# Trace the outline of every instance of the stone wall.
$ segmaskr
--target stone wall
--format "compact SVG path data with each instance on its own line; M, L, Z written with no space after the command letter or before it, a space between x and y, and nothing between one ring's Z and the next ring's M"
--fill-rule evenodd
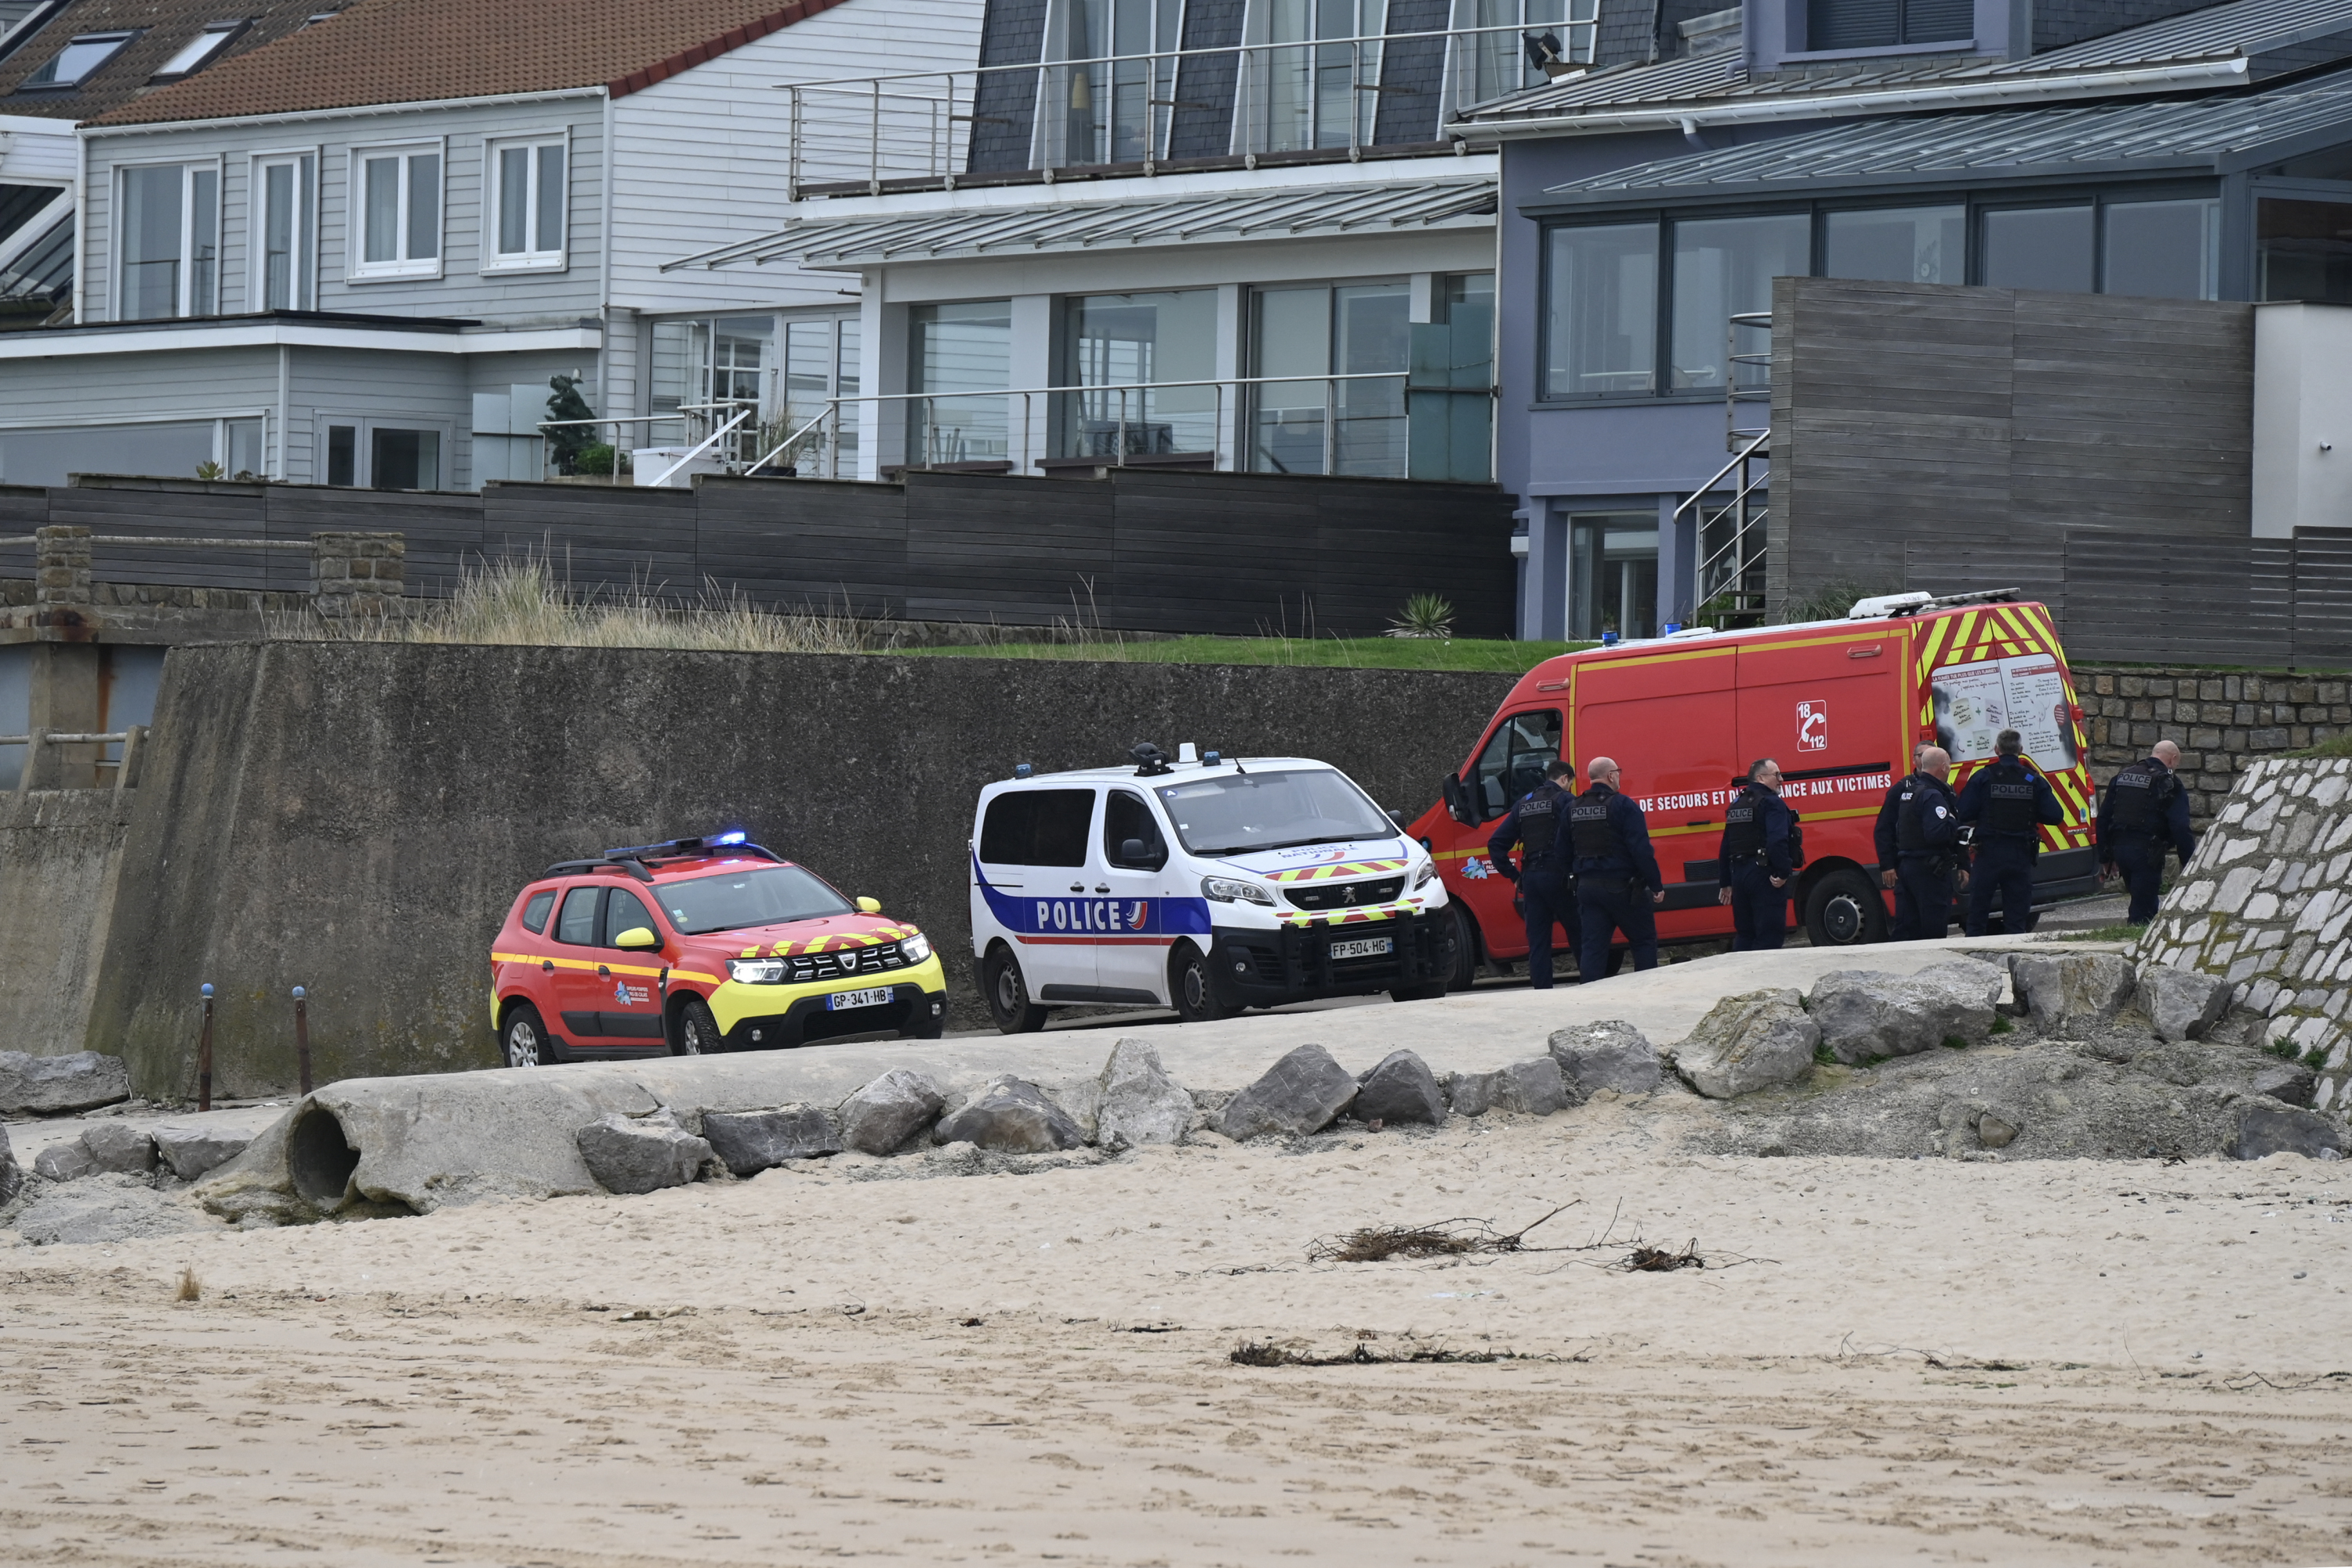
M2268 1015L2270 1037L2323 1072L2315 1106L2341 1113L2347 1109L2347 1058L2352 1058L2352 759L2256 759L2238 776L2237 786L2134 952L2137 960L2222 975L2238 985L2237 1005Z
M2180 773L2190 793L2192 816L2200 830L2222 806L2244 771L2264 757L2304 750L2352 728L2352 684L2342 673L2318 676L2284 672L2223 672L2210 668L2076 665L2074 671L2084 718L2094 773L2102 787L2116 768L2142 757L2158 740L2170 739L2182 748Z
M124 796L110 788L0 794L0 1049L58 1056L81 1049L83 1026L113 907L118 868L135 790Z

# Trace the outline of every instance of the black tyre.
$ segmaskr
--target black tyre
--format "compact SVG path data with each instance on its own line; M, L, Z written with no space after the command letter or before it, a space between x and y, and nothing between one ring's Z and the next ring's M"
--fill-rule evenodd
M1872 879L1857 869L1845 868L1827 873L1815 883L1804 904L1804 924L1810 942L1818 948L1881 942L1886 940L1887 920L1882 893Z
M1470 989L1476 978L1481 957L1479 940L1475 921L1459 900L1448 905L1453 947L1452 967L1444 983L1444 990L1458 992Z
M673 1022L671 1047L674 1056L694 1057L714 1054L720 1047L720 1033L708 1004L698 996L689 996L682 1004Z
M1171 955L1170 973L1171 998L1181 1022L1208 1022L1229 1016L1234 1010L1225 1005L1217 993L1208 957L1191 942L1180 941Z
M1448 987L1442 984L1432 984L1427 985L1413 987L1395 987L1391 989L1388 994L1391 1001L1400 1003L1435 999L1448 994Z
M1018 962L1008 949L1001 945L991 948L982 964L981 984L992 1018L1002 1034L1033 1033L1045 1027L1048 1009L1031 1001Z
M926 994L919 997L914 1016L901 1034L901 1038L940 1038L943 1035L946 1018L945 994L935 996Z
M519 1004L509 1013L501 1032L502 1063L509 1068L530 1068L554 1064L560 1058L535 1007L527 1004Z

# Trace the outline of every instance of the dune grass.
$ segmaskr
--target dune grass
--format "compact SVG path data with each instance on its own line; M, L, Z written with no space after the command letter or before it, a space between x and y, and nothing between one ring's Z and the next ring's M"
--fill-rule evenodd
M1556 655L1592 645L1585 643L1428 637L1186 637L1151 640L1127 640L1107 632L1071 641L1005 641L967 646L909 648L899 651L921 656L1041 659L1086 662L1165 663L1461 670L1518 674Z

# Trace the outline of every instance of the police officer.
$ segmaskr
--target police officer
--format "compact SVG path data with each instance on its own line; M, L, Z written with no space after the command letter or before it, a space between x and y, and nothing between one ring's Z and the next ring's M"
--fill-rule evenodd
M1931 747L1931 743L1921 743L1914 747L1912 771L1892 785L1882 802L1874 826L1874 841L1883 886L1890 890L1898 886L1895 826L1897 814L1919 771L1922 761ZM1902 939L1899 931L1890 934L1896 940Z
M1610 757L1594 757L1587 763L1588 789L1570 805L1569 813L1578 907L1582 931L1580 970L1582 983L1592 984L1606 975L1612 932L1625 935L1637 971L1653 969L1657 960L1654 905L1664 903L1664 884L1649 839L1644 813L1617 789L1622 771Z
M2148 756L2118 771L2103 795L2095 825L2103 878L2113 878L2120 869L2130 893L2128 922L2147 924L2158 910L2167 843L2178 852L2184 868L2195 852L2196 841L2190 829L2189 799L2174 773L2180 754L2174 742L2158 741Z
M1740 790L1728 806L1718 854L1719 879L1718 903L1731 905L1735 925L1734 951L1776 949L1783 945L1787 926L1788 884L1793 870L1790 829L1797 818L1779 795L1782 774L1775 759L1755 761Z
M1948 785L1949 756L1941 747L1922 746L1913 773L1891 790L1879 849L1884 879L1896 890L1895 918L1891 936L1895 941L1939 939L1945 935L1953 911L1955 874L1961 856L1956 796Z
M1961 824L1977 824L1972 884L1966 931L1970 937L1987 934L1994 893L2001 898L2005 931L2013 937L2032 929L2032 870L2040 847L2040 825L2063 826L2064 814L2047 779L2025 765L2021 735L2015 730L2002 730L1997 738L1995 761L1972 775L1959 795L1955 816Z
M1565 818L1572 800L1573 764L1557 759L1547 766L1542 783L1511 808L1488 840L1487 856L1497 873L1517 884L1517 898L1525 922L1530 984L1533 989L1553 988L1553 927L1564 927L1570 953L1580 955L1580 927L1568 852ZM1520 847L1522 866L1515 868L1509 855L1514 843Z

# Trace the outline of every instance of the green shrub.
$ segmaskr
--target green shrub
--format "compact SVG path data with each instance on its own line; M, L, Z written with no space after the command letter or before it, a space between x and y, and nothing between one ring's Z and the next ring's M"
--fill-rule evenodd
M2004 1035L2013 1032L2014 1025L2010 1018L2003 1016L1997 1016L1990 1027L1990 1033L1993 1035Z
M2326 1047L2322 1046L2315 1046L2304 1053L2302 1058L2303 1064L2315 1070L2324 1069L2327 1065L2329 1053Z
M612 444L597 443L580 449L574 462L573 470L576 475L604 477L613 475L617 456L616 448Z
M2284 1037L2280 1037L2273 1039L2266 1048L2269 1054L2285 1060L2294 1060L2299 1054L2296 1047L2291 1039Z
M1968 1048L1969 1043L1965 1038L1955 1035L1947 1035L1942 1041L1942 1045L1947 1048L1958 1050Z

